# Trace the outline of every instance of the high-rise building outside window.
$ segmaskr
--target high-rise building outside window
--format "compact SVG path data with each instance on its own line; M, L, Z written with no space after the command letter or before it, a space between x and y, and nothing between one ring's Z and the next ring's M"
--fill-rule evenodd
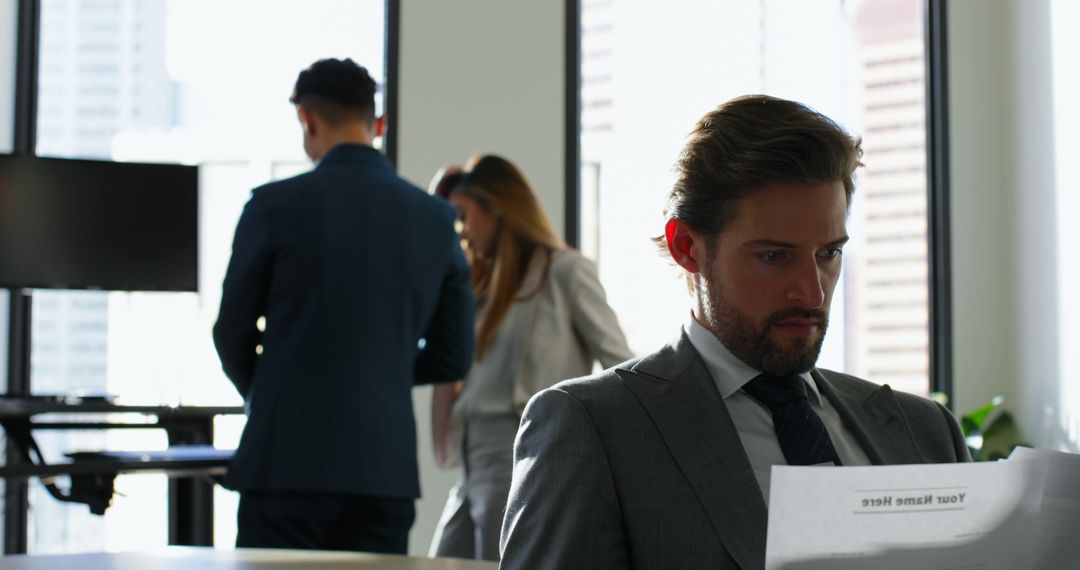
M618 0L583 0L581 18L581 245L586 254L596 258L604 284L636 353L645 354L674 339L690 313L689 298L680 272L658 253L648 238L662 233L664 199L674 180L673 166L686 137L700 115L739 94L762 93L803 102L837 121L851 133L863 138L865 168L859 168L849 222L851 241L844 251L844 270L833 301L829 330L818 365L846 372L924 396L929 390L926 128L923 4L922 0L689 0L660 4Z
M377 81L384 79L385 3L381 0L307 0L303 2L264 2L256 0L43 0L41 4L37 153L43 156L200 165L199 293L35 291L32 327L31 384L36 393L108 393L127 403L237 405L241 400L220 370L210 335L237 218L253 187L309 169L294 109L288 99L298 71L322 57L350 57L368 68ZM141 549L166 544L166 481L163 476L133 475L117 478L118 495L103 518L88 514L84 506L55 503L37 483L31 489L30 553ZM116 430L105 433L61 433L44 439L46 456L79 449L154 449L167 444L160 430ZM228 547L235 541L236 495L219 488L216 493L215 543ZM217 445L235 446L244 418L218 418Z

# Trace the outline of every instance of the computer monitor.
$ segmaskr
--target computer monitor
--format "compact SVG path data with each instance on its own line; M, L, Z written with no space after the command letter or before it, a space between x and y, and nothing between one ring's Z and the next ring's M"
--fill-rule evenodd
M198 171L195 166L115 162L0 155L0 287L121 290L132 291L197 291Z

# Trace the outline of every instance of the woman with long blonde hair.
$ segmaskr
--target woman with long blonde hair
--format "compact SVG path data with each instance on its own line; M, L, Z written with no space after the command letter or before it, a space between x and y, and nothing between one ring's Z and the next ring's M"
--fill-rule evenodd
M514 439L523 409L531 395L562 380L590 374L596 361L608 368L633 356L598 278L595 264L567 245L558 236L523 173L506 159L492 155L472 157L463 168L444 168L433 181L434 192L458 207L463 245L471 264L474 294L477 300L476 351L473 366L465 379L458 384L437 386L433 401L433 427L437 461L442 467L463 466L463 475L451 491L430 551L435 556L498 560L500 526L511 479Z

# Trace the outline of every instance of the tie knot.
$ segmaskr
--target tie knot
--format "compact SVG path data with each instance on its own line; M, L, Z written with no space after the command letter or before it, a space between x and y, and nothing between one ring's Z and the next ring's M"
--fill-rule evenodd
M779 376L763 373L744 385L743 390L773 411L780 407L794 401L807 399L807 388L804 380L797 375L785 376Z

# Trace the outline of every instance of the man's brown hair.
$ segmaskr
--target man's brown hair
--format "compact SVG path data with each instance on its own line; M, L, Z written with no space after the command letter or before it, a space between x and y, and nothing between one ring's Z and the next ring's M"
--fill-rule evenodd
M854 172L861 164L861 140L850 135L832 120L800 103L763 95L747 95L727 101L701 118L695 126L676 164L677 181L668 196L664 212L665 219L678 219L695 231L705 236L710 250L716 237L737 212L738 201L758 188L777 183L805 184L814 185L842 180L849 206L854 187ZM668 250L664 235L652 239L666 255Z

